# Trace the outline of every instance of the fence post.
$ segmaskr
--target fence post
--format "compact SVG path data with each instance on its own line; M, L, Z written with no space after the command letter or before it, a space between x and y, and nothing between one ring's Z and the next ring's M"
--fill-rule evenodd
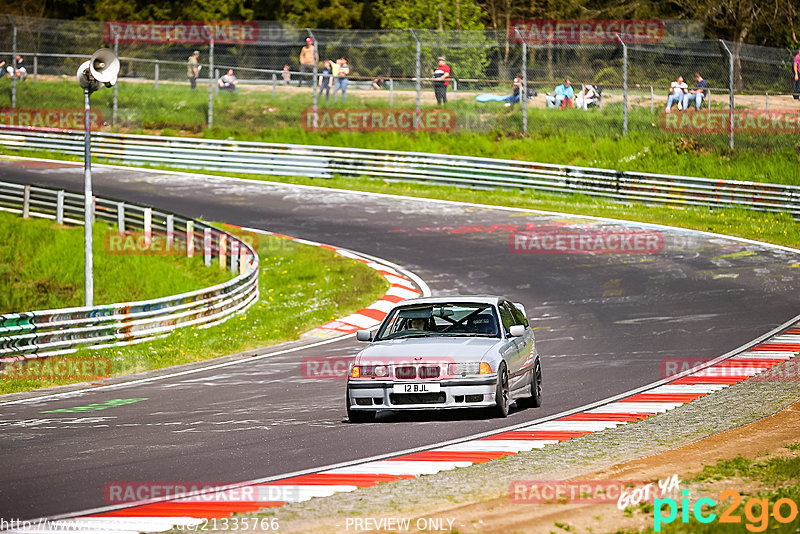
M16 68L17 42L17 26L11 15L6 15L12 26L12 57L11 61L12 73L12 84L11 105L12 109L16 109L16 95L17 83Z
M619 34L615 34L621 44L623 49L623 134L627 136L628 130L628 94L627 71L628 64L627 47Z
M650 95L651 99L650 104L650 113L653 114L654 112L654 90L652 84L650 87Z
M208 101L208 127L209 129L213 127L213 101L215 81L213 76L214 70L214 38L210 39L209 52L209 68L208 72L209 80L208 90L209 88Z
M218 239L219 266L221 270L226 270L226 263L228 250L227 249L227 235L223 233L220 233Z
M174 247L174 215L169 213L166 217L166 229L167 249L170 250Z
M415 41L416 45L415 57L416 59L415 71L416 79L416 101L415 122L414 127L415 129L419 128L421 120L421 44L413 29L409 29L410 32Z
M239 243L238 239L233 239L231 243L231 254L230 271L235 274L238 270L239 258Z
M729 105L730 109L729 116L730 127L729 134L729 145L732 150L734 147L734 62L733 55L728 47L721 38L719 42L727 54L729 59L729 95L730 101Z
M125 232L125 205L122 201L117 204L117 217L118 233L121 235Z
M769 110L769 94L767 90L765 93L765 110L768 114Z
M527 135L528 124L527 99L528 101L527 82L527 41L522 37L521 32L517 28L516 33L522 44L522 86L520 89L521 104L523 116L523 135Z
M158 89L160 74L160 65L158 61L156 61L154 71L154 90Z
M25 185L23 191L23 198L22 217L25 219L29 218L30 214L30 185Z
M115 126L118 108L118 83L115 83L113 87L113 92L112 115L112 122L111 120L112 127ZM115 35L114 40L114 54L119 58L119 53L118 49L119 39L118 35Z
M151 244L152 236L152 208L144 208L144 240L145 244L149 246Z
M245 274L247 269L247 250L245 247L241 247L239 253L239 274Z
M60 189L57 193L56 223L60 225L63 224L64 208L64 191Z
M194 254L194 221L188 220L186 223L186 243L187 257L191 258Z
M318 124L318 73L319 51L319 43L310 28L306 28L307 31L312 40L314 48L314 58L313 73L311 83L313 87L313 127L316 131Z
M393 98L394 94L393 79L389 78L389 88L390 92L389 99L389 106L393 108Z
M208 267L211 265L211 257L212 253L211 249L212 247L212 243L211 228L205 228L204 231L203 245L204 261L204 265Z
M453 102L457 102L457 96L458 92L457 81L454 77L452 80L453 84Z
M38 54L35 54L33 60L33 81L37 83L38 75Z
M271 78L272 76L272 97L274 98L276 95L277 78L276 73L273 72Z

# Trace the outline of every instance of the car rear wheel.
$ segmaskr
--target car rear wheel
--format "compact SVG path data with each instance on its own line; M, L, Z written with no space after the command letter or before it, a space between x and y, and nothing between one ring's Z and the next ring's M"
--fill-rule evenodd
M370 411L352 410L351 407L349 392L349 388L346 393L346 404L348 419L351 423L364 423L373 422L376 416L376 412Z
M498 376L496 390L496 405L494 410L496 417L504 418L508 416L509 410L509 387L507 370L504 364L502 364L498 370Z
M539 363L538 359L531 373L531 395L528 397L521 398L517 400L517 404L522 408L537 408L541 406L542 386L542 374L540 361Z

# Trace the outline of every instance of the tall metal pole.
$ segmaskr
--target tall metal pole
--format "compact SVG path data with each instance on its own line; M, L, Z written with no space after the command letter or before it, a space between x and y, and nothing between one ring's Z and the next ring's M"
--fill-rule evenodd
M627 46L624 42L619 34L615 34L621 44L623 49L623 134L627 136L628 130L628 75L627 71L628 67L628 59Z
M11 105L12 109L16 109L16 98L17 80L16 67L17 45L17 26L11 15L6 15L12 26L12 61L11 65L12 69L12 86Z
M421 123L421 44L413 29L409 29L416 44L416 51L415 55L416 59L416 69L415 73L416 79L416 96L415 129L419 127Z
M113 96L112 119L112 127L116 125L116 121L118 106L118 84L116 82L113 89ZM114 38L114 54L119 57L118 47L119 43L119 37L117 33Z
M729 133L729 145L732 150L734 147L734 62L732 53L724 41L720 38L719 42L727 54L729 59L729 95L730 101L729 106L730 110L729 115L730 128Z
M211 37L209 49L209 69L208 73L209 81L208 90L209 88L208 103L208 127L209 129L213 127L213 104L214 86L215 82L213 74L214 70L214 39Z
M521 32L517 28L516 33L522 44L522 84L520 98L521 96L523 119L523 135L527 134L528 124L527 101L528 92L527 91L527 43L522 37Z
M84 107L85 151L84 156L85 160L84 171L84 219L85 229L84 233L85 259L85 306L93 306L93 239L92 233L94 214L94 206L92 190L91 165L91 144L90 89L84 89Z
M313 87L313 127L316 131L318 124L318 74L319 52L319 43L310 28L306 28L307 31L312 40L314 48L314 56L313 75L311 84Z

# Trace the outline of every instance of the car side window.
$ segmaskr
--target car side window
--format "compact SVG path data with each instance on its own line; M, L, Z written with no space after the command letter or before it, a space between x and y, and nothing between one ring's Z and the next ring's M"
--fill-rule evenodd
M507 302L503 302L499 307L501 318L504 328L505 332L508 334L512 325L516 324L513 314L509 308Z
M509 304L516 322L519 325L528 326L528 320L519 309L515 305L508 303L505 304Z

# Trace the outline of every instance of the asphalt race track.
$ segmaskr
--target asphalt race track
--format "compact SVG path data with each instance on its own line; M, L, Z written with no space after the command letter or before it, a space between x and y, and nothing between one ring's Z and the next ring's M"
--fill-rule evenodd
M104 486L119 481L197 481L223 483L268 477L431 444L540 418L636 388L663 378L660 365L665 358L711 359L768 332L800 311L800 257L788 251L685 231L656 231L664 249L654 254L616 254L512 253L509 243L510 231L537 228L567 232L627 232L637 227L570 217L284 185L96 166L93 171L95 194L143 203L186 215L253 227L333 244L393 261L422 277L436 294L497 293L525 303L537 332L544 377L543 408L513 411L507 420L484 419L482 414L454 412L383 416L375 424L353 425L346 422L343 382L301 378L301 358L353 354L362 346L351 338L228 367L111 389L80 392L70 396L0 406L0 518L30 519L104 506ZM55 163L0 161L1 179L82 191L82 167ZM41 412L103 402L113 399L145 399L127 405L90 413Z

